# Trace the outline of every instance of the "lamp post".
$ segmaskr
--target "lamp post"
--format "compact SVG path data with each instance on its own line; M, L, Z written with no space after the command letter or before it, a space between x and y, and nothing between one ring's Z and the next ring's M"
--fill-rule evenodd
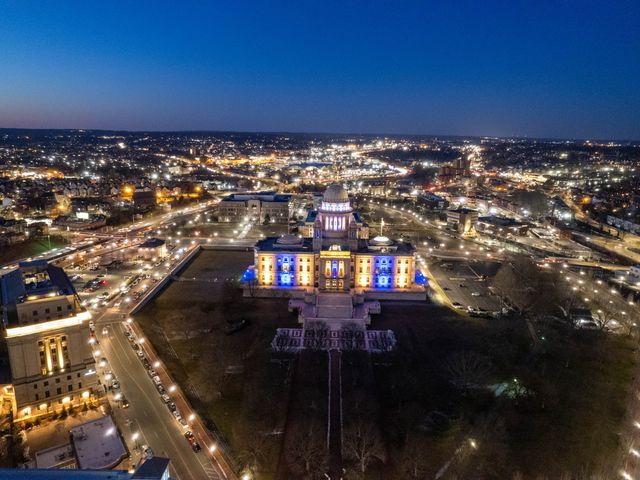
M135 450L137 450L139 449L139 445L138 441L139 437L139 433L138 432L134 432L132 436L132 441L134 442L134 446Z

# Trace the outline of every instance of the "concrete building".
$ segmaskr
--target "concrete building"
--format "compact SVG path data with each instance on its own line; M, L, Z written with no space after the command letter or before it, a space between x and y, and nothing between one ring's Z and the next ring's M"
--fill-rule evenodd
M480 217L476 224L477 231L491 235L504 236L526 236L529 229L529 225L511 218L496 216L487 216L485 217Z
M164 240L156 238L150 238L140 245L138 249L138 254L147 260L163 258L167 255L167 250L166 243Z
M36 452L31 462L27 463L27 468L109 470L115 467L127 457L127 450L111 416L104 416L70 428L68 441Z
M44 260L20 263L18 268L0 277L0 292L6 329L5 336L8 350L15 401L16 421L50 413L71 405L80 405L97 395L98 381L90 345L89 312L83 309L78 296L70 280L61 268L49 264Z
M460 208L458 209L446 211L447 217L447 223L450 228L457 229L458 233L467 235L475 233L475 227L478 220L478 211L466 208Z
M269 192L259 193L233 194L222 199L216 207L214 214L217 218L219 222L229 222L234 223L247 221L251 222L270 223L287 224L290 216L290 205L291 195L277 194Z
M634 221L620 218L616 216L611 215L607 215L607 221L606 219L607 224L611 225L621 230L634 233L636 234L640 233L640 225Z
M333 185L326 190L319 208L311 217L313 222L311 239L290 235L271 237L258 241L255 247L255 261L252 272L255 277L256 287L254 292L267 295L300 296L307 294L328 292L359 294L366 298L399 298L411 296L424 297L424 287L416 283L415 248L410 243L393 240L382 236L369 239L369 229L352 208L347 193L341 186Z
M75 469L70 467L66 468L40 468L30 469L20 468L8 469L0 468L0 478L15 480L171 480L169 468L170 462L167 458L153 456L137 466L133 472L125 470L89 470Z

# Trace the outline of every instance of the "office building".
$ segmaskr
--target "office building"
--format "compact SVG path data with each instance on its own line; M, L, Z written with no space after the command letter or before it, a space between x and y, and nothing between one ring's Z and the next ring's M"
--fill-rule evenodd
M0 292L6 329L5 336L8 350L15 401L15 419L19 421L58 411L67 406L80 405L93 399L97 394L98 381L90 344L90 331L88 323L91 317L90 313L82 308L79 298L71 282L63 270L42 260L20 263L18 268L8 272L0 278Z
M232 194L221 200L215 209L214 216L216 216L219 222L231 223L250 222L287 224L290 216L290 204L291 196L289 195L266 192L260 193Z

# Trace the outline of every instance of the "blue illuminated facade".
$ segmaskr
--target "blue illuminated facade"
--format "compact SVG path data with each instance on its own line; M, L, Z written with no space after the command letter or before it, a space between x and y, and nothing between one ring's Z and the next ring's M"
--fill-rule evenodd
M394 260L393 256L375 256L374 261L373 284L374 288L389 288L393 287Z

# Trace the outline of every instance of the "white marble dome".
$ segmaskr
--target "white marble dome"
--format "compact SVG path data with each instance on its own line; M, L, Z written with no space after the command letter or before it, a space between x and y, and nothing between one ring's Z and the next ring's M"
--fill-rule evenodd
M385 236L377 236L372 239L368 242L372 245L390 245L393 243L392 240Z
M333 184L328 187L323 196L323 202L328 203L345 203L349 202L348 193L341 185Z

